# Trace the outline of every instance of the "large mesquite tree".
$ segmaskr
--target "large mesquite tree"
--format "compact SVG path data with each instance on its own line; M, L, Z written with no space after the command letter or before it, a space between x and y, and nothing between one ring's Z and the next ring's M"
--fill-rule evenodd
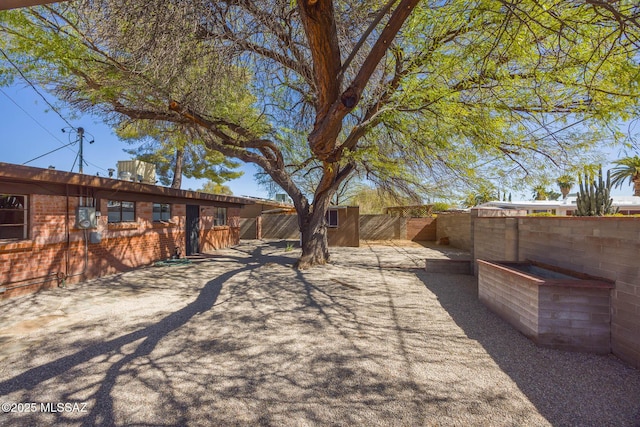
M476 181L487 175L503 180L569 161L602 137L602 126L633 114L638 93L636 5L619 1L613 11L595 2L479 1L373 0L360 1L302 0L245 1L89 0L47 7L1 18L5 55L62 100L80 109L102 112L107 118L169 122L188 128L210 149L262 168L294 201L302 237L301 267L324 263L329 259L324 215L337 188L355 171L371 181L408 192L426 186L436 190L459 180ZM313 167L317 182L312 193L302 191L292 177Z

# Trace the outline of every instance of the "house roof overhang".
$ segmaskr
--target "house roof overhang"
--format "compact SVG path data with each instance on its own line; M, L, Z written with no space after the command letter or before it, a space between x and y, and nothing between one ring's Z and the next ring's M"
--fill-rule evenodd
M5 10L32 6L48 4L53 3L60 2L60 0L0 0L0 10Z
M117 198L121 200L150 201L162 203L181 203L229 207L239 207L255 203L251 199L232 196L210 194L187 190L182 190L103 177L4 163L0 162L0 193L19 193L61 195L88 196L99 198Z

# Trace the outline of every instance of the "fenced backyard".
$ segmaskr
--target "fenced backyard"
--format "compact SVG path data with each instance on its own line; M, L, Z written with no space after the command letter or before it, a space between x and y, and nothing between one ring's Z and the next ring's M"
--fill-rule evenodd
M194 260L191 264L146 268L69 287L2 301L0 340L0 394L5 402L86 402L86 412L1 413L1 425L375 425L637 425L640 418L640 373L615 357L566 352L539 348L479 303L474 276L426 273L422 268L426 257L448 258L443 252L419 245L405 246L365 245L359 248L333 248L331 265L303 271L291 269L299 250L288 251L286 242L251 242Z

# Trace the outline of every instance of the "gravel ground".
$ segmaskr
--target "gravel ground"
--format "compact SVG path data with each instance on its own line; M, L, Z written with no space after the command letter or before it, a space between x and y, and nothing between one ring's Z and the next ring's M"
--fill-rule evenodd
M563 352L539 348L479 304L473 276L426 273L421 268L426 257L458 257L460 253L436 251L430 247L390 245L332 249L332 264L300 272L290 268L299 251L286 252L284 243L250 241L183 265L146 268L73 286L0 302L0 402L35 402L35 413L0 413L0 425L171 426L258 425L510 426L640 426L640 373L612 357ZM65 409L45 404L70 403Z

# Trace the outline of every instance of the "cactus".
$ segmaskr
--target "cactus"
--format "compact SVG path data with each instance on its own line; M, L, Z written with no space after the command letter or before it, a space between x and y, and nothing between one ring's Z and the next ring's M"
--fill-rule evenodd
M611 184L609 170L607 174L606 184L602 176L602 168L600 167L598 175L598 180L593 179L593 175L589 176L585 173L583 182L582 178L578 179L580 188L576 201L577 205L576 216L603 216L609 214L613 214L618 211L612 207L613 200L610 196Z

